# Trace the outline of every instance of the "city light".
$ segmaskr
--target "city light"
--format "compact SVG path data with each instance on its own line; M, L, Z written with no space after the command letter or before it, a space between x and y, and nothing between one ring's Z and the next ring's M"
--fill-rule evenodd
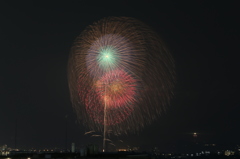
M197 137L197 133L195 131L193 134L193 137Z

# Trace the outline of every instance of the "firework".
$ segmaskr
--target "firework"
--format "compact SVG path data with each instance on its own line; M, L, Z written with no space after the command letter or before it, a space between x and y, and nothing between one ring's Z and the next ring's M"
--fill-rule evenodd
M107 17L91 25L83 31L81 35L77 37L72 47L69 59L69 68L68 72L70 93L73 106L77 113L80 121L93 130L98 131L102 131L107 124L109 130L115 133L126 133L129 131L137 131L152 121L164 111L170 100L173 94L172 92L174 81L174 63L171 55L166 49L156 33L151 30L147 25L133 18L119 17Z
M103 106L106 105L106 112L107 110L106 118L106 122L105 124L110 125L114 125L123 121L130 115L133 110L132 104L133 106L136 100L135 97L137 89L136 87L137 85L136 80L129 75L125 72L121 70L115 70L107 73L102 77L98 80L94 86L96 88L92 88L87 97L85 102L86 104L86 108L88 113L95 122L99 123L104 124L104 108ZM90 99L94 97L97 100L92 100Z

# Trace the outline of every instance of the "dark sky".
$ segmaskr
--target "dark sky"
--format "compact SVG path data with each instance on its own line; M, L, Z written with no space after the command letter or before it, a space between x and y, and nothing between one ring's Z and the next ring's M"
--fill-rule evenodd
M86 2L78 0L61 2L57 1L0 1L0 51L1 55L0 70L0 127L0 145L6 144L14 148L15 129L17 132L17 148L51 148L56 147L65 148L65 133L67 120L67 140L69 147L71 142L75 142L77 146L93 143L101 143L100 139L82 135L87 131L81 124L76 123L77 117L71 106L69 95L67 76L67 65L70 48L75 38L89 25L95 21L108 16L124 16L137 18L150 26L161 35L175 59L177 78L177 83L175 89L175 95L168 109L158 120L147 126L137 135L130 134L118 138L123 140L125 145L136 146L152 146L188 142L192 140L191 132L199 132L199 141L209 143L240 143L240 130L239 126L240 120L240 112L239 91L240 87L239 68L239 30L240 26L239 19L240 14L238 5L234 1L222 3L218 1L190 1L186 2L178 1L157 2L152 0L140 1L110 1Z

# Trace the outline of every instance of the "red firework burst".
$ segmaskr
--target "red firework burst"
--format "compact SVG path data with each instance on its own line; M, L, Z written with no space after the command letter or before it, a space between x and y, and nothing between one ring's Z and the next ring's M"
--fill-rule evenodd
M92 88L87 97L86 100L87 106L86 104L87 111L90 115L96 122L101 123L103 124L104 108L105 107L106 107L107 125L111 125L122 122L123 121L130 115L133 109L132 105L135 101L136 89L136 79L132 78L128 73L122 70L114 70L116 71L111 71L107 73L103 76L95 83L94 88ZM88 99L95 99L94 101L92 100L91 101Z

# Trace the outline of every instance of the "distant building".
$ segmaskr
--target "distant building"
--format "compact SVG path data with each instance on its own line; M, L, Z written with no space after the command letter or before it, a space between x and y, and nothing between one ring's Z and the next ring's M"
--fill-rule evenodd
M75 151L75 143L72 143L71 150L72 153L76 152Z
M94 144L91 144L87 146L87 155L91 155L89 156L93 155L97 155L99 152L99 146Z

